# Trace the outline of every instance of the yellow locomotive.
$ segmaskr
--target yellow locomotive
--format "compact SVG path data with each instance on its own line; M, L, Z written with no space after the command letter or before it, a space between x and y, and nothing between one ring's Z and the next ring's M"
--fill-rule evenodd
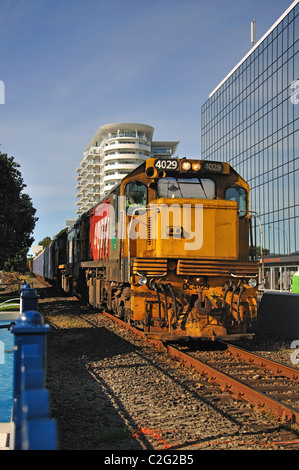
M96 307L106 306L116 315L141 328L150 335L169 340L192 338L212 340L217 339L235 339L252 336L247 327L256 319L257 301L258 263L249 257L251 218L248 211L249 199L249 186L228 163L183 159L162 159L150 158L123 179L106 198L81 217L69 231L67 237L68 243L72 243L72 262L63 266L60 274L66 287L72 279L72 288L78 292L84 285L89 302Z

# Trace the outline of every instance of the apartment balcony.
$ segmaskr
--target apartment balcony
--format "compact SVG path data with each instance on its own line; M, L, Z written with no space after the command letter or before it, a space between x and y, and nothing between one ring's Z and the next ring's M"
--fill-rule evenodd
M80 165L81 169L81 171L85 169L88 162L88 160L86 157L81 163Z
M88 175L88 170L84 168L81 170L81 175L82 179L87 173Z
M100 154L100 150L99 147L90 147L89 149L83 152L83 160L88 158L89 156L98 155Z
M122 130L117 130L114 132L109 133L105 140L106 142L113 141L119 141L120 139L129 140L140 140L140 139L148 141L149 140L145 134L141 132L139 132L135 130L131 130L126 131Z
M97 199L100 195L100 190L98 189L95 191L91 190L86 193L87 198L90 200L90 198L96 197Z
M104 183L108 182L113 181L117 182L123 179L125 176L124 174L120 174L116 173L118 174L111 174L105 175L103 179Z
M96 168L100 167L101 163L100 160L91 159L87 161L85 168L89 170L90 172L90 168Z
M94 155L99 154L99 147L93 146L94 147L90 147L87 153L89 154L87 155Z
M114 152L116 153L106 155L104 156L103 161L104 163L114 161L118 161L120 164L121 160L144 160L148 157L146 155L142 155L137 152L138 153L124 153Z
M122 143L121 141L112 143L108 143L105 145L104 152L113 151L117 151L118 149L123 150L134 150L132 151L139 150L145 150L149 152L150 154L151 146L149 143L144 142L140 142L137 138L135 142L134 140L128 142L124 142Z
M84 205L80 208L80 213L82 214L88 210L90 206L86 204Z
M125 174L115 173L114 174L106 175L104 175L103 179L104 183L108 182L109 181L117 181L117 182L121 180L126 176Z
M119 181L118 182L115 178L113 181L105 182L104 187L104 191L110 191Z
M78 194L80 193L84 194L85 190L85 184L81 184L81 183L75 187L77 188L75 189L78 189Z
M92 178L90 178L86 180L85 186L86 188L92 186L96 186L100 185L100 180L98 179Z
M128 163L116 162L113 164L109 164L105 165L105 173L109 172L107 171L120 170L124 170L128 171L128 173L134 169L138 166L138 163L134 162Z
M94 183L92 184L87 187L86 188L86 194L89 194L91 192L98 192L100 187L100 184L99 183L95 184Z

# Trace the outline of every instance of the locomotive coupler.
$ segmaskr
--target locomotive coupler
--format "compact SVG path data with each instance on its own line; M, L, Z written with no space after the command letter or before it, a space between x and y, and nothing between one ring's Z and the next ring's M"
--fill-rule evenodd
M199 289L198 295L198 299L196 300L194 304L194 308L199 315L207 315L211 312L212 308L212 304L209 298L207 297L203 297L203 294L202 289Z

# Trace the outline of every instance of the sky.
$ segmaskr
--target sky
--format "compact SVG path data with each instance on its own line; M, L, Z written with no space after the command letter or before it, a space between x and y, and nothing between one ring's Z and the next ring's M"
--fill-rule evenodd
M20 168L26 187L24 191L30 196L39 218L33 236L35 245L47 236L52 238L64 227L67 218L76 218L76 171L82 158L84 149L99 127L105 124L121 122L133 122L151 125L155 128L153 140L179 140L176 156L196 158L201 157L201 108L211 92L251 48L250 23L256 19L256 40L258 41L291 4L291 0L43 0L0 0L0 81L4 83L5 93L0 105L0 151L14 157Z

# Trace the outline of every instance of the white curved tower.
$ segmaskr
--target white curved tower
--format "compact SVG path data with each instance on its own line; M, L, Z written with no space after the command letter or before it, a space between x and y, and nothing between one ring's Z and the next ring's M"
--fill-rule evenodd
M77 200L76 204L77 208L76 213L80 215L86 211L109 192L115 184L116 184L135 168L152 155L164 157L173 155L179 142L153 142L152 140L154 129L152 126L134 123L112 123L100 127L85 149L81 163L77 170Z

